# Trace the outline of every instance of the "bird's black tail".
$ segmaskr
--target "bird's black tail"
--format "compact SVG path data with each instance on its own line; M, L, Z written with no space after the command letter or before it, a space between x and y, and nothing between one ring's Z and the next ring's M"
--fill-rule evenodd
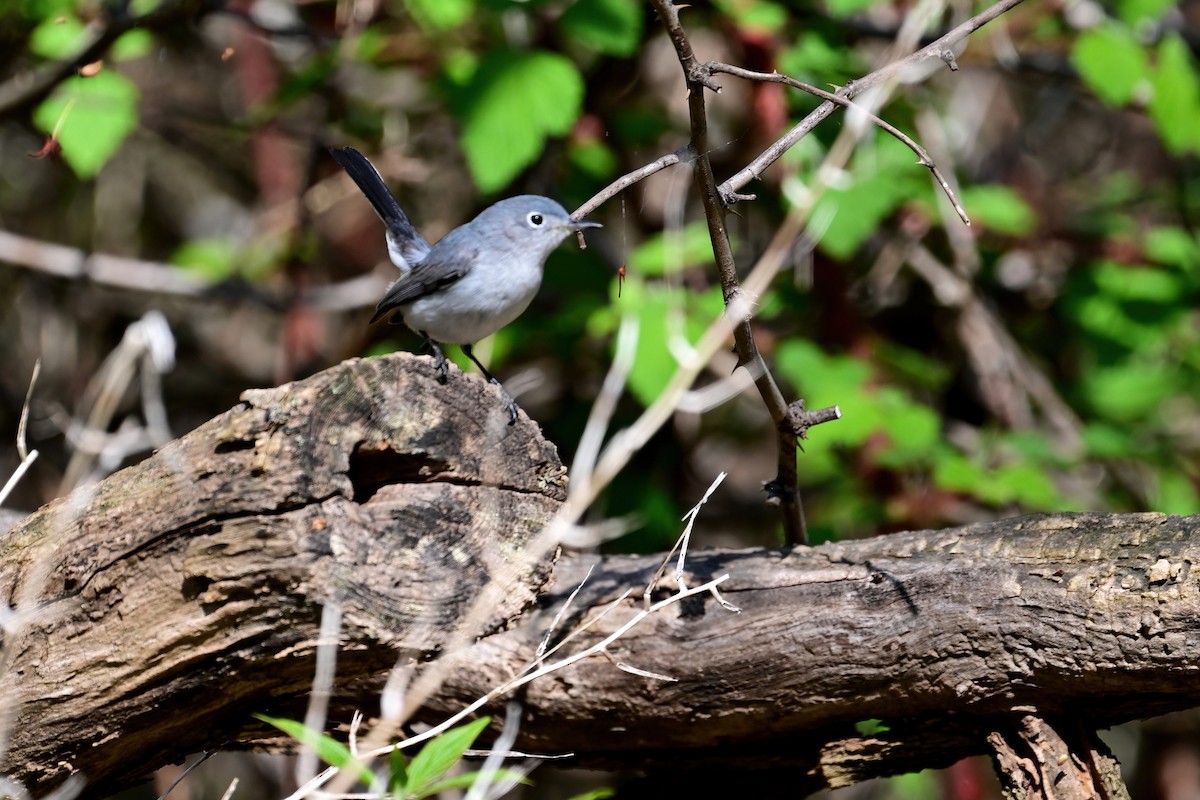
M330 153L359 187L385 225L389 247L394 261L399 255L406 263L397 265L407 268L420 261L430 249L429 243L415 228L390 191L379 173L366 157L351 147L329 148Z

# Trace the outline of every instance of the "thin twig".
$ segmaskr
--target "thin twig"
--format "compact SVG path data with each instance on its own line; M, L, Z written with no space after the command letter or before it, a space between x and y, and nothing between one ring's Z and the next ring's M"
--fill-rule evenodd
M945 60L944 54L972 33L1022 2L1022 0L1002 0L991 7L967 20L933 42L908 56L847 84L836 92L838 96L849 99L919 64L931 59ZM725 202L731 204L753 195L742 195L737 192L752 181L760 177L764 171L836 109L837 105L827 100L741 170L720 185L718 191Z
M969 226L970 220L965 210L948 182L926 150L912 138L860 105L855 104L849 99L802 82L777 72L767 73L749 70L744 68L720 62L709 62L704 66L708 71L727 74L748 80L777 83L786 85L863 114L873 123L896 138L912 150L918 157L918 163L930 170L933 177L947 197L962 221Z
M324 730L328 707L334 686L339 636L342 624L342 609L336 601L330 600L323 606L317 645L313 681L304 720L304 726L310 730L319 732ZM298 783L303 783L317 773L318 756L314 749L306 746L302 748L295 765L295 776Z
M47 64L37 70L17 73L0 86L0 117L6 117L33 107L51 93L61 83L71 77L83 66L99 60L119 37L130 30L141 28L153 30L202 13L211 5L204 0L182 0L178 2L167 2L156 5L150 12L136 16L120 14L113 15L74 56L65 60Z
M704 208L707 225L727 308L740 296L741 289L734 258L724 222L726 201L720 196L708 154L707 123L704 88L719 89L719 85L696 59L679 20L678 9L671 0L653 0L653 4L674 46L687 83L692 150L697 154L694 163L694 175ZM808 540L799 490L796 466L797 444L794 436L778 428L778 424L786 415L787 403L757 348L748 319L744 318L733 330L740 365L749 368L761 397L777 426L777 451L776 476L768 485L772 487L769 499L779 502L787 544L801 544Z
M573 219L582 219L608 200L630 186L670 166L692 160L694 153L690 144L689 144L646 165L627 173L614 181L575 210L571 215Z
M592 564L582 580L565 601L548 627L536 651L536 658L540 659L544 657L551 638L561 620L578 594L591 576L596 565Z
M32 398L33 391L40 373L41 361L40 356L35 362L19 420L17 436L17 451L21 460L25 460L28 455L26 433Z
M709 592L729 578L729 574L724 574L694 588L678 592L646 609L638 611L614 631L595 644L581 651L517 677L493 689L458 712L425 731L400 742L382 747L364 754L358 763L364 763L397 750L407 749L427 741L445 732L494 700L546 675L570 666L591 656L599 654L633 628L662 609L692 596ZM288 796L287 800L298 800L318 790L339 772L338 768L330 767Z
M196 768L217 752L216 750L205 750L194 762L184 769L159 797L157 800L165 800L178 785Z
M648 583L643 595L644 606L649 607L652 593L665 573L670 562L675 553L680 552L676 570L676 580L678 588L685 588L683 576L687 549L694 523L699 511L728 474L722 471L711 484L698 503L691 508L681 519L686 522L685 529L665 557L662 563Z

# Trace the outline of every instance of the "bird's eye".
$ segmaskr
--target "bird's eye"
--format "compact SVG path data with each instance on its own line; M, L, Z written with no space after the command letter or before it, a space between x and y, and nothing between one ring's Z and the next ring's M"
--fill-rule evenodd
M528 215L528 222L533 227L538 227L542 226L545 220L543 215L537 212L533 212Z

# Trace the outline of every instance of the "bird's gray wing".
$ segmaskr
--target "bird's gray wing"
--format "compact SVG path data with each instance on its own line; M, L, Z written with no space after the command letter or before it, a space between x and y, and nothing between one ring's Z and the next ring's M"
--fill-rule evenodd
M395 281L379 303L370 322L374 323L390 311L442 290L460 280L467 272L467 266L475 261L478 249L469 252L455 251L453 263L440 258L435 249L426 260L415 265L412 270Z

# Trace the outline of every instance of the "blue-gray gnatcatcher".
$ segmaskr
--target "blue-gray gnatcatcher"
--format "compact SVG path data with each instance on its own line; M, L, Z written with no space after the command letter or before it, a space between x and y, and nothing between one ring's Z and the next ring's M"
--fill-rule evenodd
M373 165L358 151L347 147L330 149L331 154L357 184L385 225L389 257L402 273L390 286L377 306L372 323L396 309L406 325L423 336L434 355L440 381L445 383L448 366L439 343L457 344L489 381L500 387L512 424L517 420L517 406L507 392L473 354L473 344L511 323L527 308L540 287L545 260L572 233L588 227L602 227L596 222L574 221L560 204L546 197L525 195L499 201L431 245L413 226Z

